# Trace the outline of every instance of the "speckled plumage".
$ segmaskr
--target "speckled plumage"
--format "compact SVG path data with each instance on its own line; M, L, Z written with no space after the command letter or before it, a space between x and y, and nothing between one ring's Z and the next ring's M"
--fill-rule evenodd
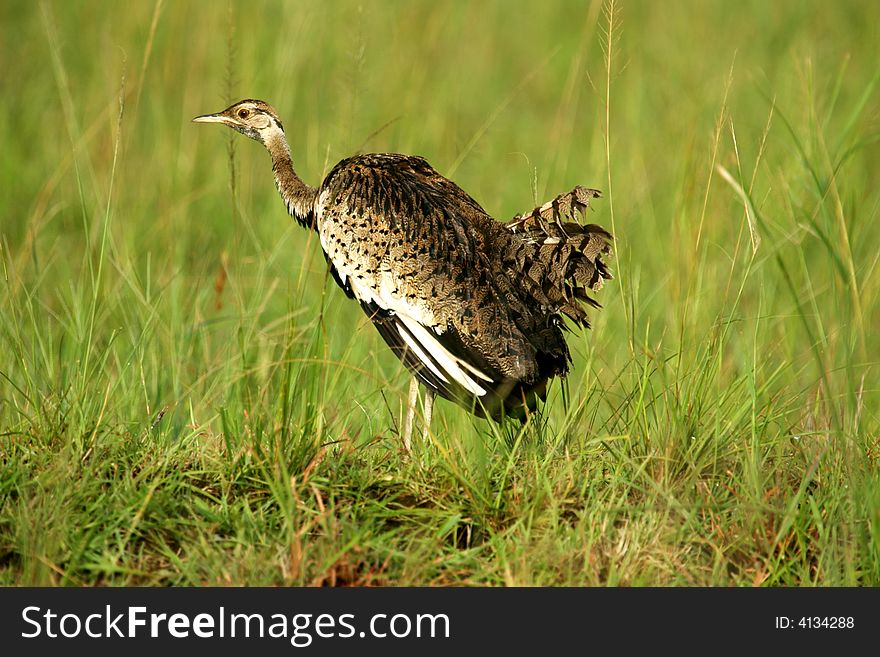
M588 295L611 276L602 257L610 252L611 236L599 226L578 224L576 217L599 192L580 187L506 223L497 222L461 188L435 171L424 158L395 154L366 154L345 159L335 166L316 190L304 184L295 174L276 112L262 101L243 101L212 117L236 117L245 102L253 113L263 109L276 125L262 128L258 138L236 124L231 126L263 142L272 156L277 186L290 213L303 225L316 230L334 277L349 297L357 299L391 349L426 387L482 416L520 415L544 396L548 380L567 373L571 357L564 338L562 314L583 328L588 326L585 305L599 305ZM198 118L230 124L226 118Z

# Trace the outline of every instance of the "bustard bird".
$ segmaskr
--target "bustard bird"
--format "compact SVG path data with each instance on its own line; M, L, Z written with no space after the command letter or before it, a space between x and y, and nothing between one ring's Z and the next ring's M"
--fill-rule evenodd
M610 252L612 236L600 226L575 222L577 213L585 211L598 191L580 187L505 223L495 221L474 199L419 157L388 153L356 155L337 163L317 189L305 184L295 172L281 120L274 108L261 100L243 100L218 113L199 116L192 121L221 123L263 144L271 156L276 186L290 214L305 228L316 230L333 278L348 296L358 301L388 345L413 374L403 433L404 448L409 451L420 382L426 388L423 428L427 434L435 394L458 403L477 415L498 419L506 415L524 416L545 398L548 380L567 373L571 359L563 334L563 314L578 326L589 327L585 306L599 306L587 292L599 289L610 274L602 256Z

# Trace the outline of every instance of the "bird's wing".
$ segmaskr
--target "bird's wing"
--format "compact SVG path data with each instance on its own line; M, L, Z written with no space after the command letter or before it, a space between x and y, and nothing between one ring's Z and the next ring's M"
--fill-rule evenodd
M512 287L499 282L486 255L489 224L495 223L469 195L435 171L423 159L397 155L367 155L343 161L324 180L316 207L321 243L337 279L359 301L388 344L415 375L441 395L464 404L495 404L539 381L536 350L520 330L513 316L518 299Z

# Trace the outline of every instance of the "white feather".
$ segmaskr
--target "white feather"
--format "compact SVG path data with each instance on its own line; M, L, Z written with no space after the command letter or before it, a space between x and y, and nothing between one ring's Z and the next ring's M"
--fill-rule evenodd
M449 379L440 371L431 359L426 356L424 352L401 324L397 324L397 328L399 333L404 340L422 362L439 378L448 384Z
M399 285L393 272L386 269L368 280L352 274L349 264L339 249L319 227L319 235L322 247L328 255L342 282L348 280L350 288L357 299L365 303L374 303L384 310L394 313L403 326L398 326L398 332L411 350L432 372L445 382L454 381L472 394L483 397L488 391L471 377L476 377L492 384L493 379L473 366L450 353L436 338L427 327L439 334L443 332L434 314L424 301L406 299L397 293ZM328 198L328 193L324 190L316 205L316 213L321 216Z
M485 395L487 390L474 381L460 366L465 363L453 355L423 326L416 321L398 312L398 317L403 323L412 335L446 373L460 385L473 394L480 396ZM484 374L480 374L481 378L491 382ZM467 364L467 368L473 370L471 366Z

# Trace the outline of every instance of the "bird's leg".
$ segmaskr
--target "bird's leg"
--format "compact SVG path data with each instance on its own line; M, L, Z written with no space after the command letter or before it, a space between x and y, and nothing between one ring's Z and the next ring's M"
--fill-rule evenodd
M426 441L429 433L432 418L433 406L435 396L435 392L429 388L425 388L424 407L423 441Z
M415 412L416 407L418 400L418 395L419 383L417 378L413 377L411 381L409 392L408 405L404 422L403 439L404 448L407 453L411 453L411 442Z

